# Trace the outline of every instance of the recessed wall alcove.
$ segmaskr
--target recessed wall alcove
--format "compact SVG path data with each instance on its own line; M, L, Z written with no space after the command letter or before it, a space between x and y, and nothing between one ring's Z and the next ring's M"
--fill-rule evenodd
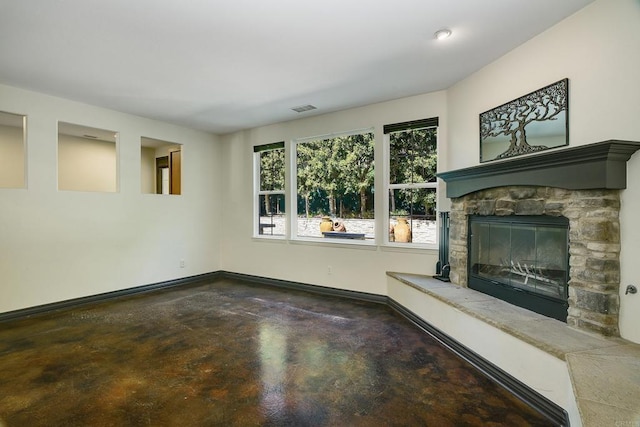
M446 172L437 175L447 183L447 196L452 199L450 218L450 244L449 255L451 271L450 275L452 283L468 287L468 223L470 215L491 216L525 215L529 216L544 215L568 218L569 224L569 278L567 323L571 326L609 336L618 336L620 269L620 225L619 221L620 201L620 190L626 188L626 163L633 153L640 148L640 142L612 140Z

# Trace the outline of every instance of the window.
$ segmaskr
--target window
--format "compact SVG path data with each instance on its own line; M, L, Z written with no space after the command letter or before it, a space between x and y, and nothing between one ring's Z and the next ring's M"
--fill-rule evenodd
M388 184L389 242L422 244L431 246L437 244L437 222L436 218L438 193L436 173L437 169L437 132L438 118L433 118L384 126L384 133L388 135Z
M141 187L142 193L153 194L181 194L181 175L182 163L181 159L182 149L182 145L160 140L145 137L141 137Z
M254 153L256 200L257 229L254 234L265 236L285 236L285 216L285 155L284 142L254 146Z
M26 116L4 112L0 112L0 188L26 188L25 169L25 126Z
M105 130L68 123L58 122L58 190L102 192L117 192L117 133L111 130Z
M297 213L294 230L297 237L356 239L375 239L374 204L374 136L372 130L336 135L295 140L295 187L297 203ZM331 222L331 227L320 229L323 218L325 222Z

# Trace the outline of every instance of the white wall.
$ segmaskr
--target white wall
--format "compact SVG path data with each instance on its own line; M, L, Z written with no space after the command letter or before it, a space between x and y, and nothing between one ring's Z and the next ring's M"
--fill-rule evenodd
M599 0L526 43L448 90L449 152L447 171L479 164L478 115L482 112L566 77L569 77L569 111L570 147L613 139L640 141L640 80L637 76L640 68L640 3L636 0ZM639 283L640 267L637 262L640 257L640 224L637 219L640 208L640 154L636 153L628 163L628 188L622 192L621 229L622 239L621 262L621 311L620 324L622 337L640 343L640 294L624 296L626 284Z
M0 188L23 188L25 184L24 140L23 135L23 128L17 127L0 125Z
M58 301L219 270L219 211L221 203L220 148L217 137L204 133L45 95L0 85L0 111L16 111L27 115L27 133L28 189L0 189L0 312L4 312ZM119 131L119 188L117 193L93 193L57 190L57 121ZM169 197L152 194L141 194L141 158L140 139L142 135L164 140L177 141L184 145L183 194L179 197ZM181 259L185 259L185 269L178 266Z
M440 120L439 141L446 141L446 96L443 91L304 119L297 120L235 133L223 137L223 174L226 178L227 196L225 197L221 227L223 238L221 258L222 268L229 271L378 294L386 294L386 271L399 271L423 274L434 274L437 255L436 250L394 249L377 247L358 247L335 244L290 242L252 238L253 226L253 145L284 141L288 144L292 139L374 127L376 141L376 183L382 183L382 126L387 124L438 116ZM375 209L377 213L376 232L380 242L385 231L382 224L384 192L376 192ZM446 156L446 147L439 151L441 158ZM287 209L291 211L293 206L289 202ZM332 267L331 275L327 270Z

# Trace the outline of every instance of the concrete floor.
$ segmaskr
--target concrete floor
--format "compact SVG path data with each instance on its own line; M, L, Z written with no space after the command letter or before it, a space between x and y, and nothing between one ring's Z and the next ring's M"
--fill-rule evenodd
M0 426L246 426L547 426L549 422L386 306L258 286L224 279L215 283L154 292L0 324Z

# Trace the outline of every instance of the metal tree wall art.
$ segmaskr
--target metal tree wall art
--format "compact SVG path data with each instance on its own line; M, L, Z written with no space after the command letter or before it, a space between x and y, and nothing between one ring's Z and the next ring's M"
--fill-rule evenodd
M568 79L564 79L497 107L484 113L480 114L480 162L496 160L544 150L561 146L568 145Z

